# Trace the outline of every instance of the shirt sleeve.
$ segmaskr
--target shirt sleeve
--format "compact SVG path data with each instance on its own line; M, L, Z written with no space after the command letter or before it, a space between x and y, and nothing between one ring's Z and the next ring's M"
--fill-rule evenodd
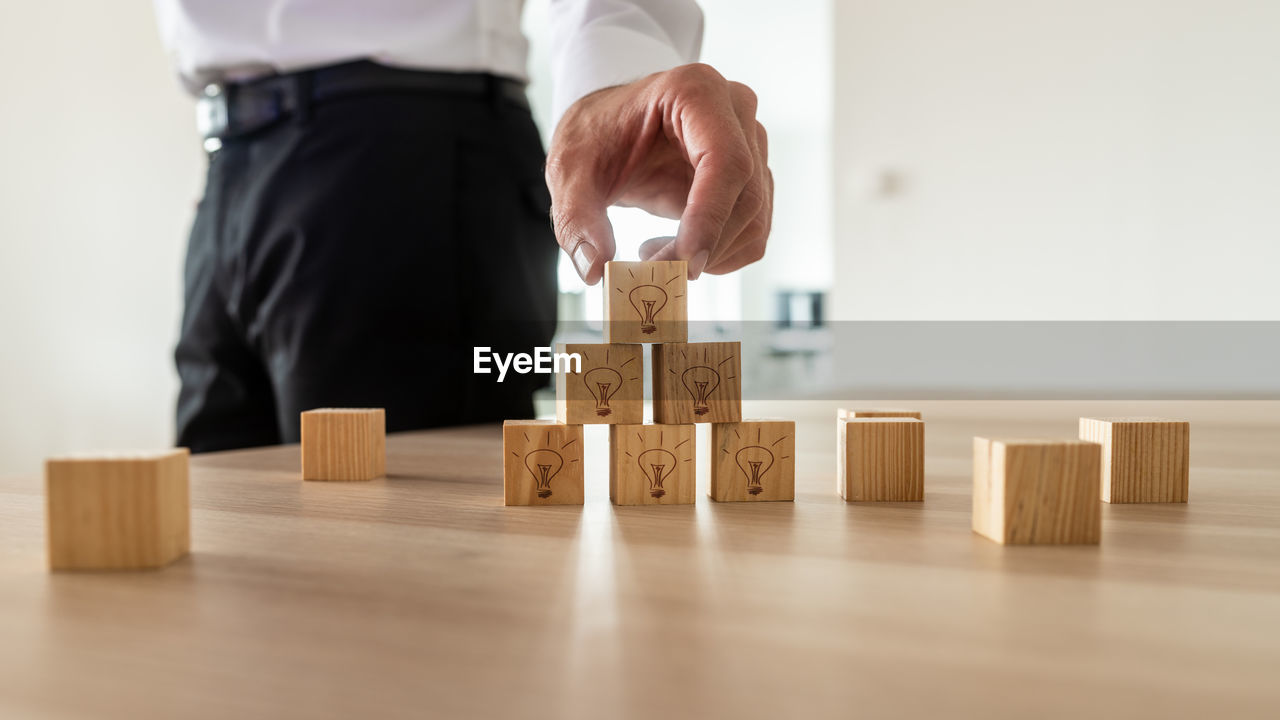
M549 11L553 89L553 116L555 125L571 105L583 96L604 88L627 83L653 73L697 61L703 34L703 13L694 0L550 0Z

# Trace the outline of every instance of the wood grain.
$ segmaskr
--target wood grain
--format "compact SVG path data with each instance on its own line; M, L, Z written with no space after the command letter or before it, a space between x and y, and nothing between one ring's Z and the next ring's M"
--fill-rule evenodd
M974 462L973 531L1002 544L1097 544L1101 538L1100 484L1101 446L1093 442L1028 439L994 439L974 437Z
M82 456L50 459L46 463L46 513L49 568L55 570L95 570L160 568L187 554L190 546L189 452L183 448L169 451L108 456Z
M581 364L574 373L566 367L556 376L556 409L559 422L571 424L641 424L644 418L644 346L639 344L561 344L557 346L557 353L575 353L581 358Z
M609 476L610 498L616 505L673 505L694 503L696 498L695 463L695 438L693 424L680 425L612 425L609 429Z
M863 408L863 409L839 407L836 412L836 437L835 442L838 449L844 447L843 432L844 432L842 420L852 417L868 418L901 417L923 420L922 413L916 410L884 408ZM845 475L845 452L839 450L835 453L836 459L836 492L843 496L843 486Z
M584 446L582 425L569 425L547 420L506 420L503 425L503 444L502 448L504 501L507 506L526 505L582 505L584 496Z
M1083 418L1079 419L1079 438L1102 444L1101 493L1102 500L1113 503L1188 502L1189 484L1190 423L1183 421L1144 417L1124 418Z
M913 418L919 420L923 419L921 411L902 409L850 409L841 407L837 409L837 419L854 418Z
M712 425L711 439L710 498L719 502L793 501L795 497L795 425L793 421L767 419L751 419L736 423L720 423Z
M798 422L795 503L700 503L662 508L611 506L608 497L608 429L588 425L586 504L537 508L503 507L500 425L389 435L386 477L365 483L300 483L297 445L191 457L192 554L157 573L49 573L46 568L44 494L40 471L0 480L0 718L423 718L779 718L911 717L992 720L1033 717L1271 718L1280 704L1280 442L1280 403L918 402L928 421L926 501L848 505L833 492L831 417L838 402L752 402L748 415L787 417ZM971 532L973 435L1074 437L1079 416L1142 415L1185 418L1195 426L1191 504L1102 505L1102 545L1003 547Z
M303 480L336 481L367 481L383 476L385 472L385 411L381 409L325 408L301 412L301 471Z
M924 500L924 423L914 417L849 417L839 420L841 431L837 451L844 458L837 484L841 497L850 502L915 502Z
M604 335L607 343L682 343L688 340L687 282L687 261L626 262L610 261L605 264L603 287L604 297Z
M739 422L742 418L741 365L741 344L737 342L710 342L706 343L676 343L653 345L651 369L654 422L664 424L713 423Z

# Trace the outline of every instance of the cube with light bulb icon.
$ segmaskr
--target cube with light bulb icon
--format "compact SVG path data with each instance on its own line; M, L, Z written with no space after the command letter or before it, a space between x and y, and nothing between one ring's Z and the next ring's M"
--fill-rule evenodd
M795 501L795 423L791 421L768 419L752 419L734 423L718 423L712 425L711 440L711 478L709 496L717 502Z
M683 261L632 262L612 261L605 264L603 288L604 294L604 336L608 343L683 343L688 339L687 280L687 263Z
M665 505L694 503L696 490L695 439L694 426L690 424L670 425L610 425L610 497L615 505Z
M644 409L643 386L643 346L638 344L559 344L556 353L577 355L582 363L578 366L568 367L569 363L561 364L556 377L557 421L572 424L639 424L643 422Z
M583 427L549 420L506 420L503 425L504 497L506 505L582 505L584 501L583 444Z
M704 343L674 343L654 345L651 365L654 419L658 423L716 423L737 422L741 420L741 344L737 342L708 342Z

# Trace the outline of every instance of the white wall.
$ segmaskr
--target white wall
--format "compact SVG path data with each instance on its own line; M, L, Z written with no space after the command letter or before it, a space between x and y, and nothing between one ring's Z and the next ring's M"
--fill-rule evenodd
M1280 3L1268 0L976 0L842 0L834 4L835 65L834 150L836 261L835 315L841 319L1280 319L1280 96Z
M746 83L756 91L759 100L758 117L769 133L770 165L775 178L774 221L765 259L732 276L741 286L742 320L775 320L775 290L829 290L832 284L831 182L832 56L830 28L831 6L842 0L792 0L782 5L776 0L699 0L707 19L702 58L730 79Z
M177 383L170 357L178 323L181 262L187 230L201 182L202 162L190 101L180 92L158 40L149 2L95 3L58 1L0 4L0 204L0 473L35 473L45 455L74 450L167 446L172 443L172 405Z

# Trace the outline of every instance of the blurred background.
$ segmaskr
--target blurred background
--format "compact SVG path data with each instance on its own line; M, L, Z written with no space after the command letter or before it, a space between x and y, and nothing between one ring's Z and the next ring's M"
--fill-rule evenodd
M794 355L831 369L843 356L827 329L850 321L1280 321L1280 41L1280 2L1238 0L791 0L703 0L707 28L702 59L758 91L777 188L773 234L765 260L731 277L700 280L691 291L690 316L768 333L742 362L765 385L795 373ZM186 234L201 189L204 159L194 127L193 101L181 91L160 44L150 3L49 2L0 5L0 87L5 109L0 119L0 473L34 472L43 456L75 449L164 446L172 442L172 406L178 385L171 359L180 310L180 274ZM528 0L524 20L532 41L530 92L545 135L550 107L545 0ZM562 316L570 333L590 333L601 312L599 288L583 288L566 262L561 268ZM623 209L613 213L621 258L633 258L641 240L672 232L675 224ZM937 396L971 392L962 373L930 385ZM1004 378L1005 386L1035 390L1036 379Z

